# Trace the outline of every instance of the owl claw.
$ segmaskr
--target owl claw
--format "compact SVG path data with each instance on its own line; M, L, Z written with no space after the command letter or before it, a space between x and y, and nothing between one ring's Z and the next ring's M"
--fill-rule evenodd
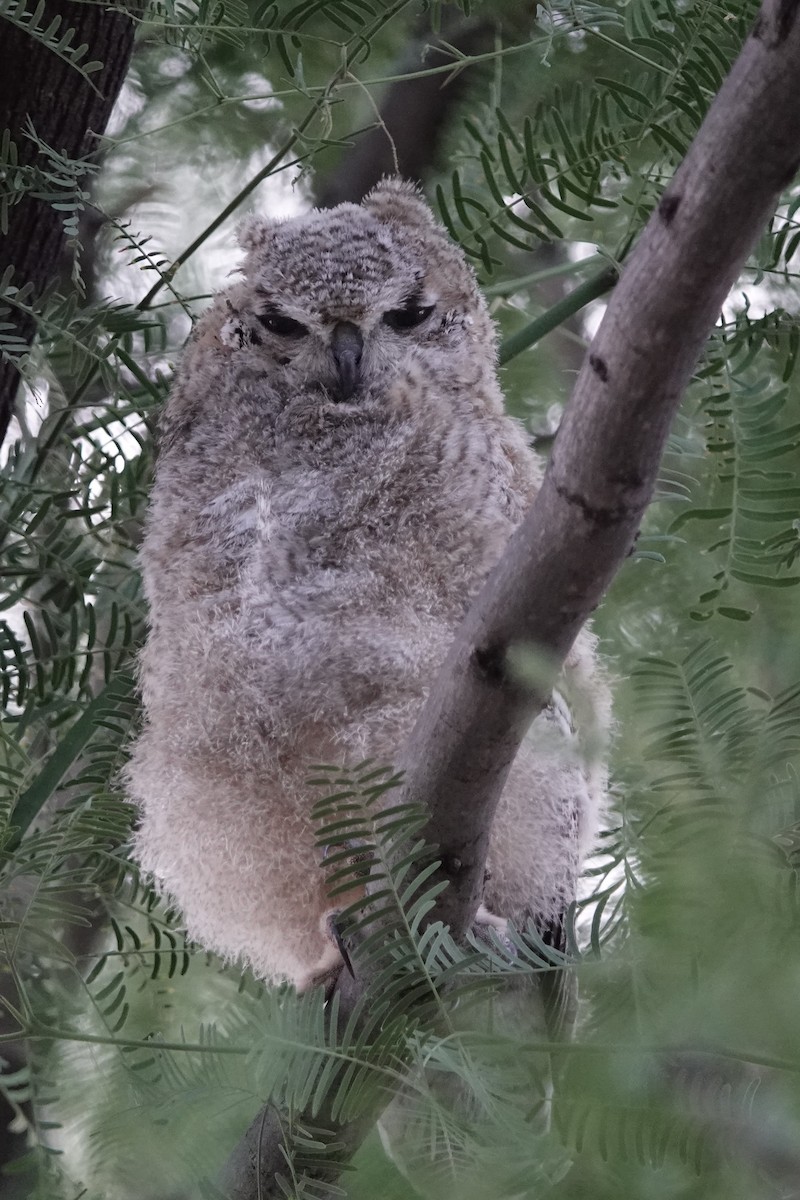
M344 942L337 921L338 913L329 913L326 920L327 928L327 934L334 943L340 954L344 964L350 975L355 979L355 975L350 957Z

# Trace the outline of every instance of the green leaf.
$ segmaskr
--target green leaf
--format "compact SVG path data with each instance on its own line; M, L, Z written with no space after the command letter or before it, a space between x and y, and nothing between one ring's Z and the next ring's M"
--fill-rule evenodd
M12 812L10 823L14 831L7 848L11 850L15 849L42 809L56 791L69 770L89 743L102 719L120 710L123 702L129 701L134 687L133 681L129 676L118 675L104 687L86 707L81 715L62 738L32 783L19 798Z

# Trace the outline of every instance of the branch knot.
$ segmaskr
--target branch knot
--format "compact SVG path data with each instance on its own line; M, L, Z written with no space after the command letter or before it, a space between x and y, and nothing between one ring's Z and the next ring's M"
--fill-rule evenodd
M501 643L491 643L483 646L478 646L474 649L472 657L477 671L484 681L493 686L499 687L509 682L509 678L506 665L507 647Z

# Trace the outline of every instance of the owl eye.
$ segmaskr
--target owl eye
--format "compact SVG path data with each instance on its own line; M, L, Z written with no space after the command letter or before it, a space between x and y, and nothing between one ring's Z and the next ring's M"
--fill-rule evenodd
M434 309L435 305L422 305L410 299L403 307L387 311L383 317L384 323L394 330L405 330L413 328L424 322Z
M289 317L277 312L272 311L262 314L257 314L257 319L269 331L284 337L293 337L298 338L306 335L308 331L303 324Z

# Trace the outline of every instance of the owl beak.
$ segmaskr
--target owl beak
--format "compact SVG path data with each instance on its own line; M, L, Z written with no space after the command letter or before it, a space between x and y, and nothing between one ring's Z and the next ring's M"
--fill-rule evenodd
M339 383L339 399L348 400L353 394L359 381L363 344L363 337L357 326L351 322L343 321L336 324L332 333L331 347L336 366Z

